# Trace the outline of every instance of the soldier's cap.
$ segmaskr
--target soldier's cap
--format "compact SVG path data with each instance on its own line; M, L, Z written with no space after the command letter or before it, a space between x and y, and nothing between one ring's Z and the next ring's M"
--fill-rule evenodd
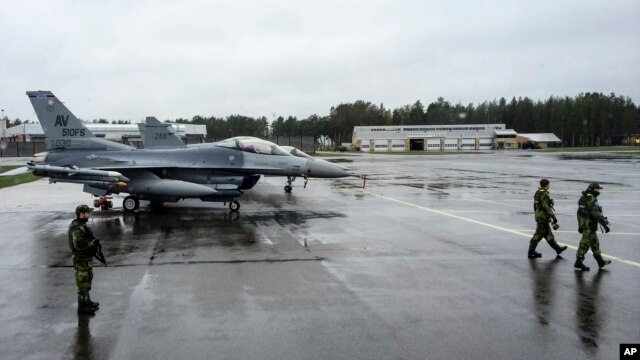
M76 215L79 215L80 213L84 213L93 212L91 211L95 210L87 205L84 204L77 206L75 211L76 213Z
M594 183L589 184L588 188L586 189L591 190L598 190L603 189L599 184L594 182Z

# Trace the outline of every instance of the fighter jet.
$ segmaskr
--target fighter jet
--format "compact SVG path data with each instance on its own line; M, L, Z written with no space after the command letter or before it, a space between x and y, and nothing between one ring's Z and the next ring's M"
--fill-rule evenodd
M163 123L154 117L147 117L144 123L139 123L138 125L145 149L162 149L192 147L199 147L216 146L216 143L184 145L184 143L176 133L172 125L168 123ZM315 158L296 148L291 146L281 146L282 149L294 156L307 159L307 161L319 163L316 167L337 167L345 171L345 169L337 165L331 163L325 160ZM291 185L296 180L296 176L286 176L287 180L284 188L285 192L290 193L293 188ZM240 137L237 139L242 139L246 141L253 141L251 137ZM304 175L305 183L305 188L309 176Z
M84 191L95 196L103 196L111 194L130 194L123 200L123 208L130 212L140 207L140 199L153 203L174 202L187 198L198 198L203 201L228 202L230 210L238 211L241 205L236 199L256 184L261 175L302 176L332 178L350 176L345 170L329 163L319 163L292 155L273 143L255 138L232 138L219 142L212 146L185 147L161 149L138 149L94 136L67 108L51 91L27 91L28 96L45 133L48 152L35 158L40 161L27 163L27 169L38 176L49 177L50 183L63 182L84 184Z

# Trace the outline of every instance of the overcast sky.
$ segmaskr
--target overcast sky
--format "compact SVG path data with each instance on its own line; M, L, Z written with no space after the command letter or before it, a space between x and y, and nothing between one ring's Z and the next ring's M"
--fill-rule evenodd
M236 114L251 116L297 116L300 120L312 114L327 115L331 106L363 99L392 109L419 100L426 106L441 96L452 102L466 105L502 97L527 96L535 100L556 96L575 96L582 92L610 92L631 97L637 106L640 102L640 1L541 0L535 1L264 1L24 1L0 0L0 106L9 118L37 119L25 94L27 90L52 90L77 116L86 119L129 119L136 122L152 115L161 119L190 118L196 115L221 116Z

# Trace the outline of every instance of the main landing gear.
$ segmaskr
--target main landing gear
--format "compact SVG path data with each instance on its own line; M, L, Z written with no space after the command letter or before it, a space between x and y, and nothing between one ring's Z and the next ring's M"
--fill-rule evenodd
M238 212L240 207L240 203L239 202L234 200L229 203L229 209L233 212Z
M139 198L135 196L126 196L123 202L123 207L125 211L129 211L130 212L134 211L139 208L140 205Z

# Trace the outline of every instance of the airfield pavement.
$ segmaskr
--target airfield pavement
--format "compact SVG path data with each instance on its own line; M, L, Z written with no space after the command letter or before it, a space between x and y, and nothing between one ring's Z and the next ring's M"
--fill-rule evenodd
M75 184L48 184L46 179L0 190L0 359L540 359L619 359L619 343L640 343L640 157L610 153L550 154L520 150L467 155L427 156L366 154L333 159L356 173L368 175L365 190L360 179L310 179L306 189L298 178L290 195L283 192L284 178L265 177L241 198L241 212L233 214L221 204L187 200L153 211L144 206L138 214L125 214L120 211L122 196L114 199L116 210L94 212L89 224L102 243L109 267L102 267L95 261L92 298L102 304L94 317L76 315L76 288L66 233L76 205L93 201ZM599 200L612 224L610 234L599 234L602 252L614 263L600 272L591 254L586 255L590 272L576 272L573 268L578 241L576 214L578 197L592 180L604 186ZM570 247L559 260L544 240L537 247L544 257L530 261L525 255L535 226L531 199L542 177L549 178L560 226L555 238Z

